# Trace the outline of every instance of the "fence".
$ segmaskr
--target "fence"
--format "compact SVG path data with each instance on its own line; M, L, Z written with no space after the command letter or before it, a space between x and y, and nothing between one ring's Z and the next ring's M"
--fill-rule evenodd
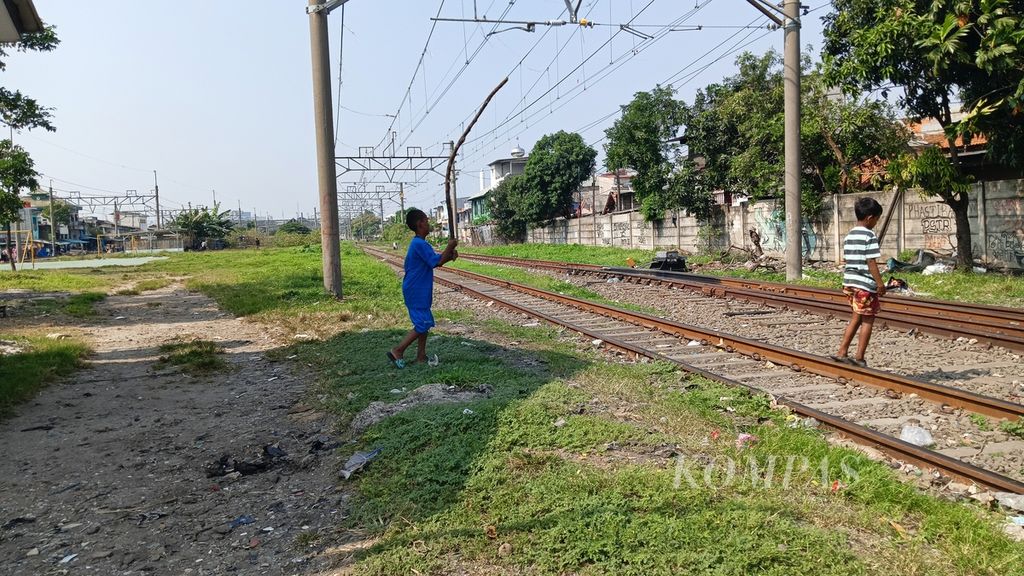
M720 206L709 221L702 223L680 211L669 211L661 221L646 222L638 212L587 215L580 218L556 219L544 227L528 230L527 242L613 246L654 249L677 248L689 252L699 252L702 248L721 249L736 246L752 249L749 230L758 232L764 252L782 258L786 242L784 211L781 201L767 200L732 206ZM872 196L881 203L889 222L882 244L883 259L896 256L903 250L926 249L941 253L952 253L956 247L955 222L951 209L936 197L922 198L917 191L911 190L899 195L892 191L835 195L826 201L821 213L816 218L803 220L801 231L802 251L806 259L838 262L841 257L841 242L846 232L855 225L854 204L859 197ZM972 236L972 249L977 259L1000 267L1024 269L1024 179L974 183L971 187L969 213ZM493 227L472 227L461 233L463 241L472 244L494 244Z

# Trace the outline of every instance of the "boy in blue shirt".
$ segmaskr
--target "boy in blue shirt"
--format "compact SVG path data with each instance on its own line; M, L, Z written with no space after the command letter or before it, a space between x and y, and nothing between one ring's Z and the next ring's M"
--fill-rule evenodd
M403 297L414 328L405 336L398 346L386 353L388 360L398 368L404 368L405 364L403 358L406 348L417 340L417 353L416 362L426 362L426 342L429 329L435 325L431 310L433 282L433 269L457 258L458 254L455 250L458 242L455 238L450 239L443 253L438 254L425 239L429 232L429 220L425 213L417 209L411 209L406 216L406 225L416 233L409 246L404 264L405 274L402 285Z

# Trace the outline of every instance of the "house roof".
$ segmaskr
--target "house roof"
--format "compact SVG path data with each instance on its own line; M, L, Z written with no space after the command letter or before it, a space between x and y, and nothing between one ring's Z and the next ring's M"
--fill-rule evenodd
M496 164L511 162L514 163L520 163L525 164L528 159L528 156L524 156L520 157L514 157L506 158L495 160L489 163L488 166L493 166Z

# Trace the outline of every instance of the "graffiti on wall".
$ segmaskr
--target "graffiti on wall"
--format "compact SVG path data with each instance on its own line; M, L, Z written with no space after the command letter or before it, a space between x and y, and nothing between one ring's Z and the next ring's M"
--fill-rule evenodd
M784 215L784 211L780 209L766 206L755 206L754 216L761 239L762 248L766 251L784 252L786 243L786 235ZM801 228L801 253L804 258L809 258L818 246L818 236L810 222L803 220Z
M1007 266L1015 268L1024 268L1024 231L1018 229L1015 231L1004 231L996 233L988 233L986 239L989 255L996 260L1000 261Z
M947 251L956 247L954 216L952 210L948 205L938 202L929 203L917 203L907 205L907 219L914 221L919 221L922 230L924 249L939 251Z

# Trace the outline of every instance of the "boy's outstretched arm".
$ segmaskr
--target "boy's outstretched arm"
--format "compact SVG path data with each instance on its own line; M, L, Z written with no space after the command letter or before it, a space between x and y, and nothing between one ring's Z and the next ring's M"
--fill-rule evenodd
M454 260L456 256L456 252L455 249L458 243L458 240L454 238L450 238L445 249L441 254L441 258L437 266L439 267L450 261Z
M871 277L875 280L877 288L877 296L881 297L886 294L886 288L879 271L878 265L876 259L870 259L867 263Z

